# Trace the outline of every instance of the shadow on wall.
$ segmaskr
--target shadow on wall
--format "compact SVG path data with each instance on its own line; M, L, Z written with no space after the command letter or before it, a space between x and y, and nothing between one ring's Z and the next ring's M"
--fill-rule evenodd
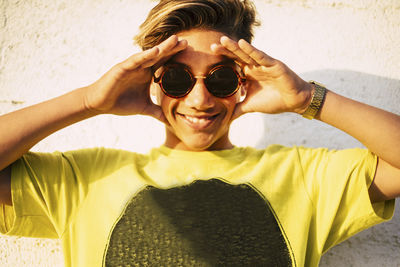
M399 234L400 218L400 209L397 205L395 215L391 221L379 225L362 232L335 247L323 256L320 266L351 266L355 267L392 266L400 266L400 238ZM299 145L313 147L326 147L334 149L362 147L361 143L343 132L321 122L301 119L295 114L282 114L278 115L263 115L264 128L263 139L256 144L261 148L274 143L292 146ZM387 78L353 71L328 69L304 73L300 76L306 80L314 80L324 84L328 88L337 93L345 96L400 115L400 80Z
M314 80L323 84L329 89L337 93L355 100L392 112L396 114L400 114L400 80L382 77L370 74L346 70L337 70L327 69L303 73L299 75L305 80ZM343 148L356 147L363 147L358 141L339 130L315 120L300 119L297 114L284 113L275 115L263 115L263 138L255 145L260 148L263 148L270 144L299 145L313 147Z

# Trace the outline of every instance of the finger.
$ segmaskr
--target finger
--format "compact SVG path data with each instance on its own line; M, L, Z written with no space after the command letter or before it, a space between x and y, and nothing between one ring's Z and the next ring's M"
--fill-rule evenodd
M230 51L220 44L212 44L210 47L213 52L217 55L222 55L235 60L235 61L239 61L243 63L248 64L247 62L243 62L239 57L232 52Z
M161 53L164 53L177 45L179 41L177 36L176 35L172 35L165 40L159 44L155 46L158 47Z
M181 40L177 42L175 46L165 50L166 51L160 52L160 53L157 58L155 58L144 65L142 66L147 67L153 67L153 69L157 69L168 61L170 58L186 48L188 44L186 40Z
M187 44L187 41L183 39L184 40L179 40L177 36L175 35L173 35L158 45L156 46L159 47L161 53L160 54L161 56L165 55L169 55L174 52L173 51L173 50L186 48Z
M140 53L134 55L129 58L122 63L122 67L128 71L143 67L143 66L147 67L153 65L155 61L159 60L160 56L175 50L174 48L178 47L179 50L183 46L178 40L177 35L172 35L158 45L150 49L144 51Z
M251 59L251 60L247 62L243 61L243 60L220 44L212 44L211 46L211 50L217 55L222 55L232 59L240 65L240 64L250 66L258 65L255 61Z
M156 46L159 50L160 51L157 57L153 58L151 61L147 62L141 67L150 67L152 66L166 57L169 57L174 54L182 50L187 47L187 42L186 40L182 40L180 41L176 35L173 35L168 38Z
M274 64L275 60L276 59L274 59L263 52L257 49L246 41L242 39L238 41L238 45L243 52L245 53L254 60L257 64L266 66L270 66Z
M135 69L149 61L150 61L155 58L156 58L159 53L159 49L157 47L153 47L153 48L144 51L133 55L121 63L122 68L129 71Z
M224 36L220 38L221 45L234 54L242 61L248 63L246 64L251 64L258 65L251 57L240 48L237 42L225 36Z

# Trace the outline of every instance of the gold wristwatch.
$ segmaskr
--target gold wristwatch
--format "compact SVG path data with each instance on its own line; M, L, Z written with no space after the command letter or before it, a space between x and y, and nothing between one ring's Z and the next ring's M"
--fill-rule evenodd
M314 81L309 81L309 83L313 84L315 87L314 94L313 94L311 102L307 109L302 115L304 117L311 120L312 119L316 116L318 112L321 108L325 99L326 91L327 90L325 86L321 84Z

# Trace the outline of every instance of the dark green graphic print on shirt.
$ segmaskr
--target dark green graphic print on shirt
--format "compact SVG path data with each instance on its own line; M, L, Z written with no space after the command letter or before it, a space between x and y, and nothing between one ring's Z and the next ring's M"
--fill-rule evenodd
M137 194L130 202L112 231L104 259L106 267L113 266L285 266L294 266L291 260L291 251L287 244L273 213L266 202L253 188L246 184L232 185L217 179L205 180L198 180L189 185L164 190L149 186Z

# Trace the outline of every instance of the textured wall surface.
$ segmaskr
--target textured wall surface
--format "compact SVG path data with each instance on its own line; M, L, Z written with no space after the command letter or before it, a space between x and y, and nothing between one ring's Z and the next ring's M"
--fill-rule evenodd
M155 2L142 0L0 0L0 114L48 99L93 82L113 65L138 50L132 43L132 37L137 31L138 26ZM320 81L332 90L347 96L400 114L400 2L396 0L379 1L375 0L303 0L257 0L256 4L262 26L257 29L254 44L270 55L283 61L304 78ZM126 117L100 116L69 127L47 138L34 147L35 151L67 150L95 146L117 147L142 152L163 142L163 126L151 118L136 116ZM251 114L238 119L232 127L232 138L236 144L263 147L272 143L337 148L362 147L360 143L340 131L316 121L309 121L293 114L269 115ZM357 235L334 248L323 257L320 266L352 266L357 267L400 266L400 211L399 207L392 221L372 228ZM47 240L0 236L0 266L62 266L62 250L57 240Z

